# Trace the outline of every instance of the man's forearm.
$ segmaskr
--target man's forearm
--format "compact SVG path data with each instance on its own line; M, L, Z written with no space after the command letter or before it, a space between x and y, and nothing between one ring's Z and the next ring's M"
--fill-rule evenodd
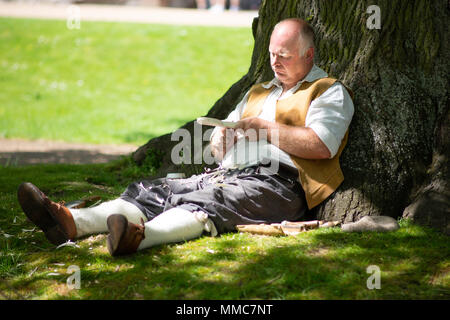
M326 159L331 156L330 152L326 145L322 142L315 132L311 128L292 126L264 120L257 118L248 118L243 120L239 121L238 128L246 132L250 129L256 130L258 138L261 136L261 129L266 130L267 134L267 140L271 143L275 145L280 149L291 155L306 159Z
M305 159L327 159L331 156L330 151L311 128L291 126L272 122L268 122L268 141L287 153Z

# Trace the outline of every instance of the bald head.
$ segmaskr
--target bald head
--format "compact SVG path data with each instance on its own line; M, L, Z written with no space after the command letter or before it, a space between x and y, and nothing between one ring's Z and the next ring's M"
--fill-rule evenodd
M303 56L308 49L314 46L315 36L313 28L305 21L299 18L291 18L280 21L276 24L272 33L272 36L280 36L289 38L293 41L298 41L300 55Z
M300 19L288 19L280 22L275 26L270 39L269 50L271 66L277 79L281 82L284 90L288 90L294 86L308 74L313 66L314 50L314 33L311 27L304 21Z

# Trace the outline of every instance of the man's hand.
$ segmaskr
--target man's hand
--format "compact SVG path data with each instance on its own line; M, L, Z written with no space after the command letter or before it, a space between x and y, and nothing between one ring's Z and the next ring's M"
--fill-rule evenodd
M256 117L251 117L249 118L243 119L239 121L234 129L237 133L238 137L244 136L250 141L256 141L262 138L267 139L267 136L270 125L270 122Z
M258 140L262 134L260 129L267 129L267 121L256 117L248 118L239 121L234 129L228 128L220 128L211 138L211 151L214 157L219 160L222 160L226 153L231 149L238 139L244 137L252 141ZM266 138L267 135L263 136Z
M237 139L234 129L226 128L220 128L211 138L211 151L214 157L219 160L222 160L225 155L229 149L233 146Z

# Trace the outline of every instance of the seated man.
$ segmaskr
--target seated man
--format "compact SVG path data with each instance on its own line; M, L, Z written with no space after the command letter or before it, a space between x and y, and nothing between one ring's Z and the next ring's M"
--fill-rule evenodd
M300 220L308 208L312 208L327 198L343 182L343 176L339 163L339 157L346 143L348 128L354 112L352 100L344 86L314 64L314 32L307 23L299 19L286 19L276 25L271 36L269 49L271 66L276 77L271 81L253 86L226 120L238 121L235 129L216 128L211 137L211 149L214 156L223 162L219 168L203 174L184 179L172 179L162 178L151 181L145 180L130 184L121 197L92 208L78 209L69 209L48 199L39 189L30 183L23 183L18 189L18 198L23 210L29 219L42 229L50 242L58 244L91 234L109 232L106 244L111 255L129 254L155 245L198 238L205 230L214 234L235 231L238 224L275 223ZM253 140L261 139L260 132L266 132L265 145L276 151L271 163L277 161L278 170L274 170L258 158L236 164L228 159L241 148L246 148L250 145L238 141L248 141L246 136L250 129L257 133ZM244 132L244 137L237 139L233 132L239 131Z

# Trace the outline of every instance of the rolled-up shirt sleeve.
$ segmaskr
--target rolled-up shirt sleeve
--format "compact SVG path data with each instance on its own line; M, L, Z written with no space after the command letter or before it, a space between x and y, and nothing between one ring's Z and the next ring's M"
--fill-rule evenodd
M342 140L352 119L354 112L354 106L351 98L348 92L342 84L338 82L336 82L326 91L319 97L312 101L305 120L305 127L311 128L328 148L330 152L331 156L330 158L334 157L338 151Z

